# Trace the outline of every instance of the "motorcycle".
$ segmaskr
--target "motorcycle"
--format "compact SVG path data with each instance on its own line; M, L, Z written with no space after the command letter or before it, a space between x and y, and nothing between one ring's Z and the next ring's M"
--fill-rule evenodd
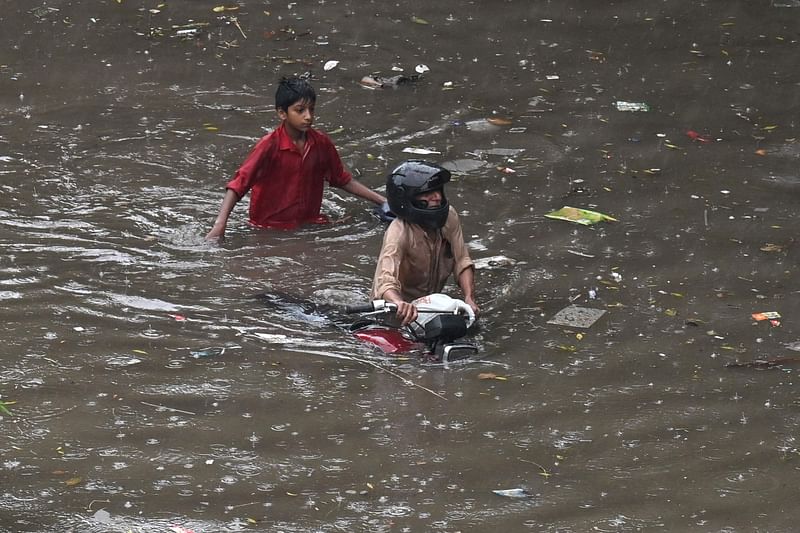
M420 353L428 360L445 363L466 359L476 354L478 350L476 345L462 339L466 335L469 328L475 323L476 317L472 308L463 301L440 293L436 293L416 299L411 303L417 307L418 313L417 320L406 326L398 326L392 319L397 310L397 305L383 300L376 300L363 304L344 307L346 314L361 314L364 318L353 323L349 329L356 338L375 347L386 355L403 355L411 353Z

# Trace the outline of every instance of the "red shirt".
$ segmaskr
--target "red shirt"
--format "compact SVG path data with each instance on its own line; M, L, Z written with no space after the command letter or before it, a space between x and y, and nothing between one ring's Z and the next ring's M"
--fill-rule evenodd
M342 187L351 181L352 176L344 167L336 149L328 136L313 129L307 130L304 154L299 151L281 124L276 130L260 139L226 187L232 190L241 198L249 191L251 192L249 212L250 222L255 225L265 227L293 228L305 222L327 222L327 217L320 215L323 191L325 180L332 186Z

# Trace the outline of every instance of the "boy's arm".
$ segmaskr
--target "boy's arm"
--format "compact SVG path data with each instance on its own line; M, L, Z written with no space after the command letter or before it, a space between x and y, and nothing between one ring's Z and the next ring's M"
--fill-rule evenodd
M351 179L349 182L341 187L344 190L363 199L370 201L380 206L386 202L386 198L380 194L365 186L355 179Z
M222 238L224 234L229 216L236 204L240 199L237 193L231 189L226 189L226 193L225 195L217 217L211 230L205 238L209 240L214 240Z

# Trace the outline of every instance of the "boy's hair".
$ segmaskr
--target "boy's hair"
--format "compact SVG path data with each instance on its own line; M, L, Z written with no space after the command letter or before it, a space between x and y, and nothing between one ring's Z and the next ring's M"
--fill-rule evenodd
M307 80L296 77L287 78L283 77L279 82L275 97L275 103L276 109L280 109L288 112L288 108L298 101L306 101L313 104L316 100L316 95L314 89Z

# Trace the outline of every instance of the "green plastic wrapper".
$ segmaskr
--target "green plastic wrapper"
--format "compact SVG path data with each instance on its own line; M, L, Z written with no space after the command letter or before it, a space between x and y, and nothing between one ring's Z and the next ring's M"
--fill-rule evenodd
M615 222L618 220L604 213L573 207L565 206L561 208L545 215L545 217L558 220L563 220L587 226L606 221Z

